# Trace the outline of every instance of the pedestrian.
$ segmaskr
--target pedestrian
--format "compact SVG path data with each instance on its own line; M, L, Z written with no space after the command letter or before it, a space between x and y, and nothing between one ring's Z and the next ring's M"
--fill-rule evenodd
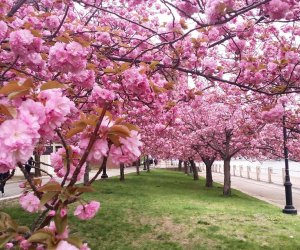
M25 169L28 174L30 174L31 169L34 165L33 157L30 157L28 161L27 161L25 165Z
M9 172L9 171L5 173L0 173L0 190L2 194L2 197L5 196L4 189L5 183L6 185L6 180L10 173Z

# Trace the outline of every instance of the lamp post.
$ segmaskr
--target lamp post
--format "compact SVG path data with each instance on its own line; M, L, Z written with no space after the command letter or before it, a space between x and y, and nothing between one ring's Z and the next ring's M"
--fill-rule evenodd
M287 136L286 121L286 117L287 116L283 115L283 138L284 148L285 168L285 184L284 182L285 189L286 203L285 207L282 211L283 213L290 214L297 214L297 211L293 205L292 198L292 184L290 180L289 170L288 151L287 144L286 146L287 140Z
M104 167L103 165L102 176L101 174L101 179L105 179L109 177L108 176L106 172L107 168L106 170L106 163Z

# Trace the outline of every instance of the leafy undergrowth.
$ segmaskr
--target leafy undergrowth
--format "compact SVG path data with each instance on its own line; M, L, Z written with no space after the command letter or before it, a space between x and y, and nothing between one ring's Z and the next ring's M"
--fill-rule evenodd
M163 170L156 170L149 173L142 173L139 177L134 174L126 175L126 182L120 182L117 177L95 183L96 192L84 196L85 200L100 200L102 208L95 218L90 221L78 221L75 217L70 218L71 232L86 240L92 249L191 249L300 249L300 217L282 214L280 209L234 190L232 196L226 198L222 196L222 190L219 186L209 189L204 187L204 180L193 181L190 176L186 176L182 173ZM1 210L10 213L19 223L29 225L34 218L10 203L1 206Z

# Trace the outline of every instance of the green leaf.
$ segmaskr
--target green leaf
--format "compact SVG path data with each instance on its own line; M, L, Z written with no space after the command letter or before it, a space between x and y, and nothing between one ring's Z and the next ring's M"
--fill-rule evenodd
M17 228L17 232L23 234L30 232L30 229L28 227L24 226L18 226Z
M13 240L14 234L11 234L5 233L1 235L0 236L0 247L1 249L6 245L4 244L8 243L12 238Z
M58 194L58 192L48 192L44 193L40 202L42 206L46 204L48 202L53 199L54 196Z
M82 246L83 245L82 240L76 237L70 237L66 239L67 242L76 247L80 249Z
M40 229L42 230L39 230L31 236L28 240L30 242L40 243L44 243L48 241L50 242L54 236L53 232L49 231L51 230L44 229Z
M54 217L55 226L58 234L60 234L64 233L65 230L67 226L68 218L66 214L64 217L61 217L60 215L60 211L59 209L56 213L56 215Z

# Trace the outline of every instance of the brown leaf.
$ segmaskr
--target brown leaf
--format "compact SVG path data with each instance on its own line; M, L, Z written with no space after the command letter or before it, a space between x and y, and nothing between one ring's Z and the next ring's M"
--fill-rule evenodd
M58 88L64 88L65 86L65 85L57 81L49 81L45 83L41 86L40 90L41 88L41 91L49 89Z

